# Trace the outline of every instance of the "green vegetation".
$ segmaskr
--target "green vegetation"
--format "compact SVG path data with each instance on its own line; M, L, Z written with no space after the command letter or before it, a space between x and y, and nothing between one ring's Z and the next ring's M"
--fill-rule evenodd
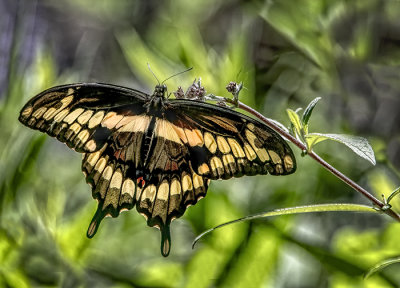
M297 107L305 107L314 99L321 97L310 117L298 118L298 134L317 131L310 145L327 138L345 142L337 133L367 138L376 155L376 166L358 156L345 146L331 141L324 141L313 148L319 155L382 201L390 196L400 182L399 75L400 56L398 26L400 2L395 0L325 0L225 1L221 0L167 1L93 1L43 1L0 2L0 48L4 53L0 73L0 287L314 287L398 287L400 283L399 244L400 224L383 213L326 212L279 216L246 221L218 229L200 240L192 251L192 240L206 230L228 221L281 208L330 203L350 203L373 206L367 199L346 185L293 145L298 164L297 173L286 177L258 176L211 182L207 196L171 224L172 248L169 258L161 257L159 250L159 231L147 227L143 218L134 209L114 219L106 218L93 240L86 239L86 229L97 206L80 170L81 156L55 140L22 126L18 121L19 111L26 101L41 91L54 85L78 82L105 82L151 91L157 82L147 68L148 62L160 81L191 66L195 69L166 81L170 93L179 87L187 88L199 76L208 93L227 97L231 96L225 89L229 81L244 82L239 100L289 127L288 108L293 118ZM400 211L400 203L397 195L389 201L393 211Z

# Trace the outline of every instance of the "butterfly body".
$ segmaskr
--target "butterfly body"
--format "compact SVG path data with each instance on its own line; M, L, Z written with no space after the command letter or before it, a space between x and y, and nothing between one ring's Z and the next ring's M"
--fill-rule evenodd
M129 210L136 206L137 211L146 217L148 225L160 228L162 236L161 252L166 257L170 250L170 236L169 227L172 220L182 216L188 206L193 205L206 194L210 180L261 174L284 175L292 173L296 170L295 159L291 150L284 140L274 131L260 122L229 108L216 106L206 102L184 99L166 99L165 94L167 89L165 85L157 85L153 94L149 95L137 90L107 84L91 83L83 83L52 87L33 98L22 108L19 120L28 127L42 131L56 138L78 152L83 154L82 169L88 183L92 188L92 196L100 202L87 232L87 237L93 237L97 230L102 219L106 216L117 217L122 210Z

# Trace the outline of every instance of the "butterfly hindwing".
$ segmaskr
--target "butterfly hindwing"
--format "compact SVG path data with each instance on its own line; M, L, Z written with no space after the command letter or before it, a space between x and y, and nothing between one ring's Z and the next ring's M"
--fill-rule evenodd
M88 230L87 235L90 238L94 236L101 221L106 216L117 217L121 210L128 210L133 208L136 202L136 198L137 186L133 179L128 174L129 170L128 166L118 162L115 158L104 153L105 150L103 146L103 149L93 153L84 154L82 165L82 170L85 174L87 183L92 187L92 194L93 198L98 200L98 208L94 217L93 218Z
M138 181L132 177L135 173L128 161L124 162L119 161L116 157L107 152L107 144L100 150L93 153L84 154L84 158L82 164L82 170L86 176L86 180L92 187L92 197L98 200L98 208L89 226L87 234L90 238L94 236L102 220L106 216L117 217L122 210L127 210L132 209L135 205L138 212L145 216L148 225L157 227L161 230L162 238L161 250L164 256L168 255L170 248L170 235L169 228L172 220L183 215L188 206L196 204L198 200L204 197L207 191L209 180L204 178L193 171L174 171L170 173L155 175L145 182L144 186L140 187Z
M155 226L161 230L162 238L161 248L164 256L168 255L169 251L170 243L169 229L171 221L182 216L186 210L188 206L196 204L199 199L203 198L206 194L208 187L209 180L202 177L193 172L189 173L186 171L178 173L160 175L154 180L150 180L140 191L140 196L138 195L136 207L137 211L146 217L148 226Z

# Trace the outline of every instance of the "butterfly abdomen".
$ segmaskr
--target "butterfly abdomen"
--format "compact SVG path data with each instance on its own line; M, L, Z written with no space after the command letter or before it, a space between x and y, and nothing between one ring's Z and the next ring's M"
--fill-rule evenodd
M144 135L140 151L143 156L141 160L142 167L146 167L148 163L150 157L154 151L154 146L155 148L156 141L154 141L154 129L156 121L156 117L151 117L151 120L147 130Z

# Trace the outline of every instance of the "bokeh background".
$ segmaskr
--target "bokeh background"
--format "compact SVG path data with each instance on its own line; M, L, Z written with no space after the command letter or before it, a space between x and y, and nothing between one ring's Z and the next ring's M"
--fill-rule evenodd
M325 159L378 197L389 194L400 183L400 80L400 1L396 0L264 0L173 0L168 1L98 0L0 0L0 287L314 287L400 287L400 264L394 264L364 281L363 274L379 262L400 256L400 225L386 216L377 214L325 213L279 217L231 225L204 237L192 251L191 244L195 237L206 229L233 219L279 208L318 203L370 203L292 146L298 159L298 169L295 174L283 177L259 176L212 182L207 196L172 224L172 251L167 259L160 255L158 230L147 227L143 217L132 211L104 220L97 235L92 240L86 239L86 229L97 206L80 171L81 157L63 144L22 126L17 120L19 111L26 101L41 91L54 85L78 82L106 82L140 89L151 93L156 81L147 68L148 62L160 80L191 67L195 69L166 81L171 92L179 86L188 87L198 76L209 93L226 96L225 86L230 81L244 82L241 100L269 117L289 125L285 109L303 107L316 97L322 97L311 119L310 132L351 134L366 137L376 153L377 165L373 166L339 143L325 142L315 149ZM400 204L397 198L391 204L399 212Z

